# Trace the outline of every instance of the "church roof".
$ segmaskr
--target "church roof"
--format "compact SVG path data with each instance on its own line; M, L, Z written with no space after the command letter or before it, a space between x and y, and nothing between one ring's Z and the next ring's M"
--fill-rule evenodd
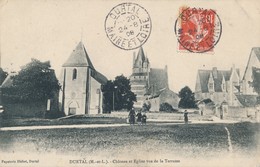
M95 70L94 70L92 71L91 72L91 76L101 84L105 84L107 82L107 78L102 74Z
M141 60L143 62L145 59L145 55L142 47L140 47L140 48L137 55L137 60Z
M146 58L142 47L141 46L138 52L137 56L134 63L134 67L139 67L139 64L141 64L142 66L143 62L147 61L148 62L149 62L147 58Z
M82 42L79 42L79 43L73 51L70 56L67 60L62 66L65 67L89 67L93 69L94 69L94 67L90 59Z

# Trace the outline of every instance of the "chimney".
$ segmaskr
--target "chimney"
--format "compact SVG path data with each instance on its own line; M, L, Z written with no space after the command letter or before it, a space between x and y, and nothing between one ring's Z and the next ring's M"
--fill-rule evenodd
M212 72L214 80L215 79L217 78L217 67L213 67Z

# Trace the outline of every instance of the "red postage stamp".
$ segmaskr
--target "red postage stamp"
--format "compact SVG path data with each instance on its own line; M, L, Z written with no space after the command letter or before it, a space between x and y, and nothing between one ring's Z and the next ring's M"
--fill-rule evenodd
M214 10L210 9L196 8L189 8L185 7L184 9L183 6L180 10L180 14L175 23L175 27L174 29L179 43L178 47L179 51L187 51L197 53L209 52L213 52L213 49L220 39L222 31L222 25L219 17Z

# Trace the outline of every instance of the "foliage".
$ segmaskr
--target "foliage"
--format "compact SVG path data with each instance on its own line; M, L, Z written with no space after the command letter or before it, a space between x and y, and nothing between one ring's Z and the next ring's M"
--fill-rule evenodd
M27 102L40 101L44 101L50 98L53 98L55 94L60 88L60 86L54 72L54 70L50 69L50 63L49 61L45 62L40 62L39 60L33 59L32 58L31 62L22 67L18 75L12 77L13 82L12 86L9 88L5 88L5 90L3 90L3 96L6 101L11 102L9 101L16 102Z
M1 67L0 70L0 86L6 78L8 74L9 73L5 72Z
M131 91L130 80L125 77L126 76L121 75L119 76L117 76L114 81L109 81L104 85L103 86L102 90L104 93L104 111L107 112L111 112L111 110L118 110L125 109L130 110L133 106L135 100L136 102L136 95Z
M260 68L253 67L252 71L252 75L253 81L251 82L252 86L254 89L254 91L258 93L259 96L260 94Z
M178 111L172 107L173 106L168 103L163 103L161 104L160 105L159 111L169 112Z
M147 101L143 103L142 109L145 111L149 111L151 107L151 105L150 101Z
M185 87L181 89L179 93L180 101L178 106L181 108L195 108L196 106L194 94L188 86L185 86Z
M215 103L210 99L209 98L201 100L206 104L211 103Z
M113 111L113 92L114 86L113 81L109 80L106 84L102 85L103 99L103 112L106 113L110 113L111 111L112 109Z

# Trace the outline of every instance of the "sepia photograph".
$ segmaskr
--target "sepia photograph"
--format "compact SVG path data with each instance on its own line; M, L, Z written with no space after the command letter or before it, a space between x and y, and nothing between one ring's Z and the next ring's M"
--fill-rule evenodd
M96 0L0 0L0 167L164 167L260 167L260 0L157 0Z

